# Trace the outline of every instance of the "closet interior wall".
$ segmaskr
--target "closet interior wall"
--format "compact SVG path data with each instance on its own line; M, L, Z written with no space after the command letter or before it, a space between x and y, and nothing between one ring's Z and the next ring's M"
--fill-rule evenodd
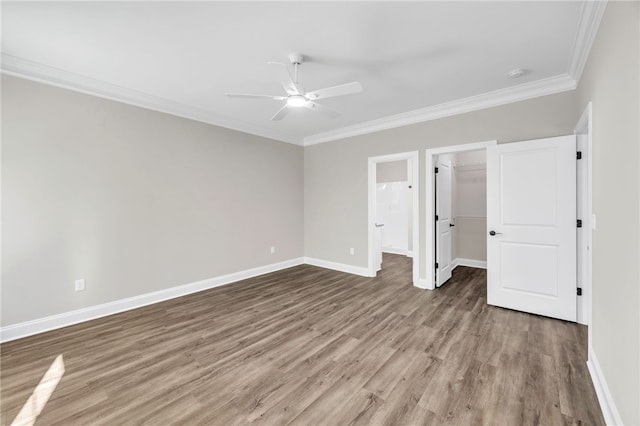
M486 150L462 152L452 155L453 172L452 181L452 209L454 221L452 258L459 264L470 266L486 266L487 252L487 241L486 186Z

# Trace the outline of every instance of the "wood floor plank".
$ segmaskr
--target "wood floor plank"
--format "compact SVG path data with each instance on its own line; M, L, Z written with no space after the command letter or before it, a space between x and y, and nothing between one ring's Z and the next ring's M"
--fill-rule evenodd
M365 384L364 388L384 400L389 397L394 385L398 380L415 361L419 357L420 352L408 350L410 351L397 350L373 375Z
M424 383L429 383L440 367L441 361L424 353L419 353L417 357L413 358L407 370L399 376L394 387L389 393L388 397L375 413L371 421L373 424L388 425L409 424L410 419L414 417L415 411L422 409L417 407L422 397L427 390Z
M408 257L384 254L383 268L376 278L360 277L307 265L300 266L0 345L0 423L9 426L56 356L63 355L65 373L35 424L52 425L183 425L386 424L401 425L604 424L586 366L586 328L579 325L486 305L486 270L458 266L449 281L436 291L424 291L411 286L412 262Z
M557 377L553 358L547 355L539 353L535 351L530 351L527 355L527 368L526 387L524 393L524 414L523 419L525 424L562 424L563 420L560 408L560 401L558 392Z

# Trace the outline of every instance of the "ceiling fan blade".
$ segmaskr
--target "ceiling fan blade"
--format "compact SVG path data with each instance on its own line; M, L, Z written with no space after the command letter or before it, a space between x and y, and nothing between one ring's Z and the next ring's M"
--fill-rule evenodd
M316 111L325 115L332 118L336 118L342 115L338 112L330 108L320 104L313 102L309 102L305 107L311 110Z
M260 99L285 100L286 99L286 97L282 96L269 95L249 94L243 94L227 93L226 96L233 98L239 98Z
M276 70L276 77L283 87L288 94L303 94L304 92L302 86L296 83L292 77L286 65L282 63L276 62L268 62L269 65L274 65L274 69Z
M286 104L270 119L273 121L277 121L281 120L289 113L289 109L287 105Z
M332 97L347 95L362 92L363 88L360 82L356 82L349 83L322 89L310 92L306 94L307 98L314 100L319 99L324 99Z

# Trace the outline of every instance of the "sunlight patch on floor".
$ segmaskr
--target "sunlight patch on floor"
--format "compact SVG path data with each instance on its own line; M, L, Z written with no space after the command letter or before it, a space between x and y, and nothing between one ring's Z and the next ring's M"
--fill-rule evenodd
M10 426L29 426L33 425L51 396L65 372L65 368L62 354L58 355L40 381Z

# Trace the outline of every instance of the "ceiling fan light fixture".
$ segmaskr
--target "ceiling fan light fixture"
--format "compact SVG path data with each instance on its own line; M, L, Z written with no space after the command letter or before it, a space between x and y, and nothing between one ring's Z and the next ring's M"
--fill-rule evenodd
M287 97L287 106L292 107L297 107L295 108L307 106L306 105L310 102L309 101L305 96L298 94L294 94L296 95L291 95Z
M285 103L271 119L271 121L280 121L295 108L306 108L311 111L315 111L331 118L336 118L341 115L331 108L315 101L320 100L359 93L363 90L361 83L356 81L335 86L320 89L308 92L299 84L298 77L298 70L304 59L302 54L293 53L288 56L295 75L292 75L288 66L283 63L277 62L268 62L268 64L276 66L277 73L276 76L286 92L284 96L257 94L227 93L227 96L234 98L263 99L269 99L279 101L285 101Z

